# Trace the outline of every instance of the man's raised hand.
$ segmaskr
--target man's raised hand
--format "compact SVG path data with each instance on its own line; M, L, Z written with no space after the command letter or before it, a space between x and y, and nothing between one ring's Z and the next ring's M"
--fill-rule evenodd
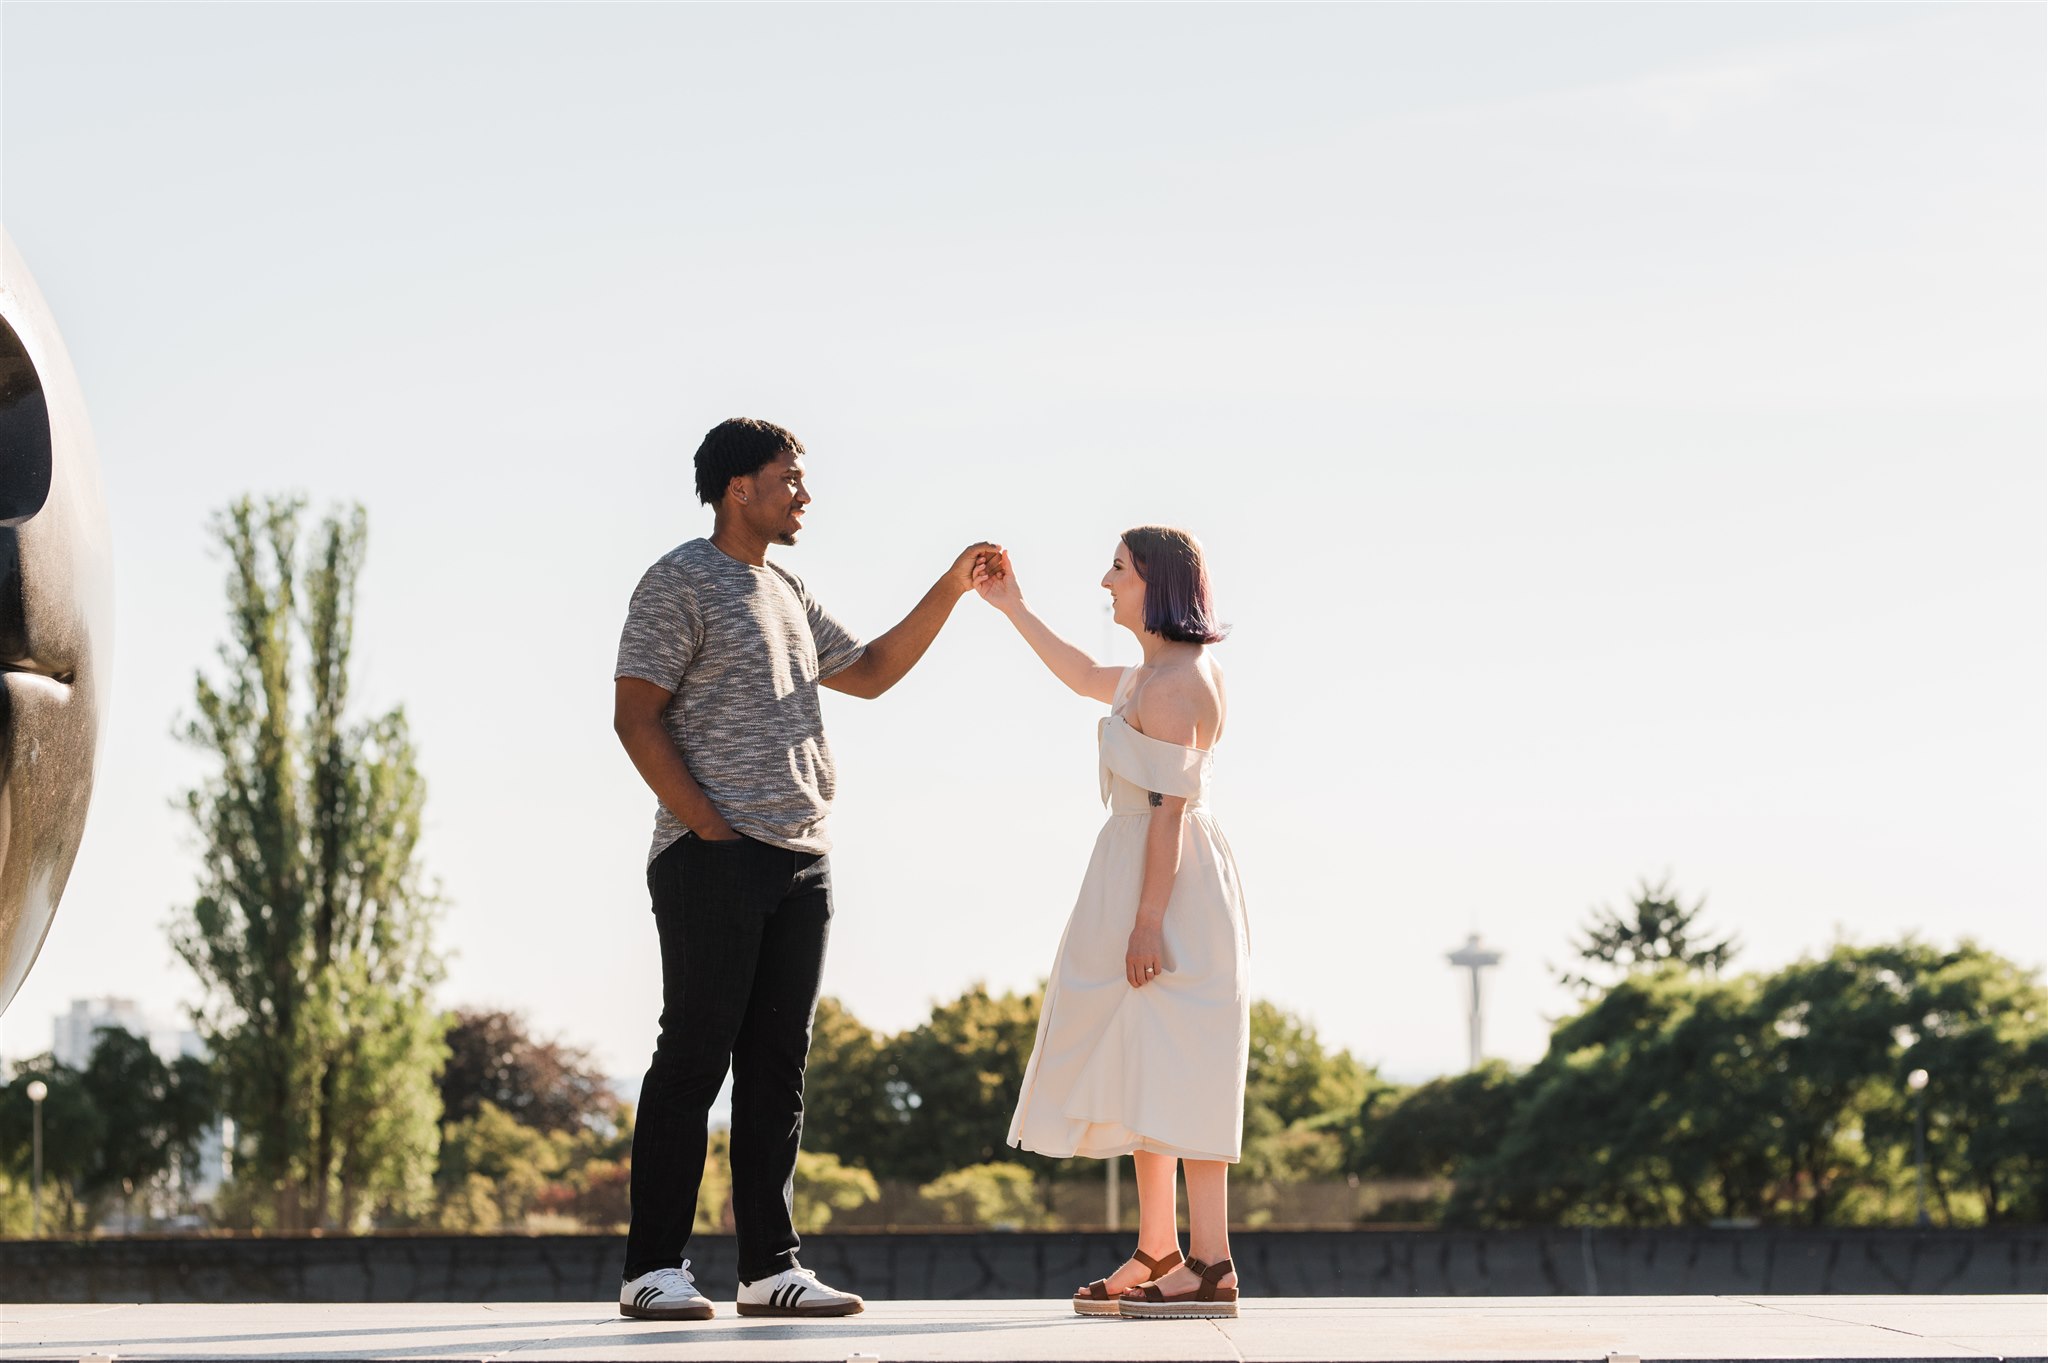
M962 551L946 574L945 580L955 587L962 594L975 589L977 572L985 563L1000 559L1003 553L1001 546L988 542L979 542Z
M974 574L974 589L989 604L1006 613L1022 603L1022 597L1007 552L999 550L983 562L977 563Z

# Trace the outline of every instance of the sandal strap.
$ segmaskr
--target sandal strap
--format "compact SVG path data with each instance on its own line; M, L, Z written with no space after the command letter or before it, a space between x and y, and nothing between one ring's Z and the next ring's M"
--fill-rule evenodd
M1183 1256L1177 1248L1156 1259L1141 1250L1135 1250L1132 1257L1141 1263L1156 1278L1183 1262Z
M1106 1279L1098 1279L1088 1284L1075 1294L1076 1298L1084 1298L1095 1301L1104 1301L1111 1300Z
M1200 1286L1193 1291L1166 1296L1157 1283L1149 1283L1127 1290L1125 1294L1127 1298L1137 1293L1137 1299L1154 1304L1170 1301L1211 1303L1217 1301L1221 1292L1230 1291L1230 1300L1236 1300L1236 1289L1223 1289L1218 1286L1221 1278L1235 1272L1233 1262L1229 1258L1208 1264L1188 1256L1184 1261L1188 1268L1200 1275Z
M1215 1301L1220 1279L1234 1272L1233 1262L1228 1258L1209 1264L1191 1256L1185 1259L1185 1266L1200 1277L1200 1286L1192 1292L1179 1295L1179 1299L1206 1302Z

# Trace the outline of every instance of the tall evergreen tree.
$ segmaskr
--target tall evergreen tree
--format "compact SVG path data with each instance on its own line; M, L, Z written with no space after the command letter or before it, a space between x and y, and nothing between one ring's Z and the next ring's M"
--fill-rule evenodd
M1709 976L1717 976L1741 947L1736 937L1709 938L1699 920L1705 906L1704 899L1686 906L1665 878L1654 885L1643 878L1632 895L1627 915L1603 905L1597 909L1572 947L1580 960L1590 965L1607 967L1616 979L1634 971L1676 964ZM1580 970L1560 971L1561 982L1589 994L1597 991L1613 981L1596 979Z
M364 557L367 519L359 506L324 520L301 557L299 500L244 498L220 513L212 529L227 556L228 637L219 650L221 676L196 679L196 713L183 734L214 768L183 800L197 832L202 862L197 895L174 924L174 944L206 989L197 1022L215 1058L223 1105L243 1136L236 1174L264 1187L278 1228L360 1227L380 1206L415 1212L429 1203L441 1108L435 1078L445 1056L444 1023L429 1001L441 967L430 937L438 901L424 883L417 856L424 790L402 708L351 723L348 690L357 585Z

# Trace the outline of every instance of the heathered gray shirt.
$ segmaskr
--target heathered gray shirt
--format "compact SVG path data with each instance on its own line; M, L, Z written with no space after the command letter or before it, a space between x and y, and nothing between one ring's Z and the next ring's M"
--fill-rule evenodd
M857 661L866 647L814 600L798 577L774 563L758 568L727 556L704 538L677 546L648 569L633 593L619 647L615 676L645 679L674 694L662 717L696 782L735 831L788 850L821 853L830 850L825 821L836 786L834 768L822 726L817 683ZM650 861L688 831L671 810L657 802Z

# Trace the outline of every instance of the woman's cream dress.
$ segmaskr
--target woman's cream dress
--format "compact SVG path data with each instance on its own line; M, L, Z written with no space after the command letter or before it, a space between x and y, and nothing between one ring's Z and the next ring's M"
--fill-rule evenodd
M1213 759L1211 752L1147 737L1124 720L1135 669L1126 669L1099 730L1101 792L1110 809L1055 959L1009 1140L1011 1145L1051 1156L1109 1157L1144 1150L1181 1158L1236 1161L1240 1153L1249 1034L1248 933L1238 869L1207 803ZM1188 799L1180 861L1165 917L1162 973L1140 990L1128 984L1123 963L1140 896L1151 792Z

